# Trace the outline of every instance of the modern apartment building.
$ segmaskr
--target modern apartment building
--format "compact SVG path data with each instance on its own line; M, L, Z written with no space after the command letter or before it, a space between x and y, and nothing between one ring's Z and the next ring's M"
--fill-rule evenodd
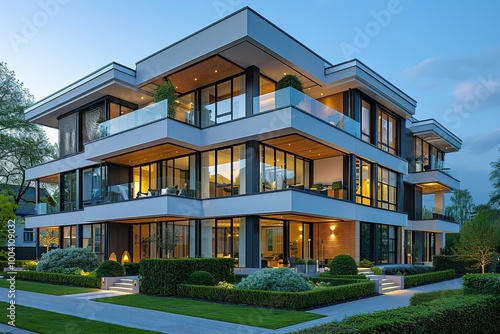
M27 227L60 229L60 247L82 247L91 249L103 259L115 257L120 261L138 261L142 258L173 257L234 257L237 266L248 268L286 266L289 257L329 259L340 253L350 254L358 261L365 258L380 263L403 263L415 260L408 256L413 245L417 261L427 261L443 247L445 233L458 233L458 226L437 210L443 208L443 194L459 187L459 183L444 166L445 154L460 150L461 140L434 120L417 121L414 117L417 102L357 59L333 65L248 7L247 7L137 62L134 69L111 63L26 109L26 120L59 129L60 159L28 169L26 178L37 181L37 214L26 218ZM178 93L174 110L169 110L167 101L153 103L153 93L168 78ZM291 88L276 90L276 84L284 74L295 74L305 87L302 93ZM423 196L434 196L434 214L422 214ZM40 195L48 187L57 190L58 198L50 203Z

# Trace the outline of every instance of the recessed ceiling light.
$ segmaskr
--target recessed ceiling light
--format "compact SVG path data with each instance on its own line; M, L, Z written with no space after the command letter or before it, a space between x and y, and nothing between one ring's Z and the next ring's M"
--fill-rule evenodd
M218 73L218 71L216 70L213 72Z
M175 152L178 153L177 149Z
M194 80L197 81L199 79L195 78Z
M141 100L145 99L143 98L145 97L141 96Z
M323 93L321 93L321 96L323 96Z
M284 72L283 74L286 75L288 73Z

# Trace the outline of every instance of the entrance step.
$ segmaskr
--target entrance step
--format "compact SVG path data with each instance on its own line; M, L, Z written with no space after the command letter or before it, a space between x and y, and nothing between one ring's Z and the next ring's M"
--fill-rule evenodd
M401 289L399 285L396 284L390 280L386 278L382 278L384 279L380 280L380 293L385 293L394 291L399 290Z
M369 269L371 268L364 268L358 267L358 274L371 275L375 274L374 273L374 272Z
M134 280L132 279L119 279L119 280L109 287L109 290L119 291L125 293L133 294Z

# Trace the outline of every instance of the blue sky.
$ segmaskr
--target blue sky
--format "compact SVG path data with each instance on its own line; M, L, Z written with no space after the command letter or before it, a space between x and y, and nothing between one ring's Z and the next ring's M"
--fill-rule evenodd
M210 0L177 1L87 0L64 0L12 1L0 0L3 16L0 22L0 57L38 100L47 96L112 61L134 68L135 62L245 6L249 6L333 64L356 57L418 101L416 117L420 119L434 118L463 139L462 151L446 156L448 167L455 170L463 188L470 189L477 204L486 202L492 186L488 179L491 168L489 163L498 159L500 143L500 66L499 1L421 1L399 0L368 1L290 0L286 1Z

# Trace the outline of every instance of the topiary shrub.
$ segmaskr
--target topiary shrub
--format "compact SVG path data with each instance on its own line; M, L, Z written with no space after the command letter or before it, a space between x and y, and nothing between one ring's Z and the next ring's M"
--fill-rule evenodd
M53 268L80 268L86 271L93 271L99 266L99 262L95 254L89 250L81 248L70 248L66 249L56 249L43 254L36 268L36 271L43 272L47 272Z
M366 259L364 259L360 261L359 266L363 268L372 268L374 266L374 262L371 261Z
M209 272L200 270L201 271L196 271L191 274L190 275L188 279L187 283L191 285L211 286L215 286L215 280L214 278Z
M313 289L313 286L307 282L297 273L288 268L267 268L258 271L241 280L241 282L235 285L235 288L240 289L264 290L271 291L292 292L305 291Z
M301 92L303 91L303 86L300 80L296 75L292 74L285 74L278 82L276 88L277 90L282 89L287 87L291 87Z
M335 275L357 275L357 266L355 261L350 255L344 254L338 254L333 260L328 263L328 266L330 270L330 274Z
M119 263L113 260L107 260L99 264L99 266L96 271L97 277L113 277L124 276L125 274L125 268Z
M370 269L374 274L375 275L382 275L383 272L382 269L376 266L371 267Z

